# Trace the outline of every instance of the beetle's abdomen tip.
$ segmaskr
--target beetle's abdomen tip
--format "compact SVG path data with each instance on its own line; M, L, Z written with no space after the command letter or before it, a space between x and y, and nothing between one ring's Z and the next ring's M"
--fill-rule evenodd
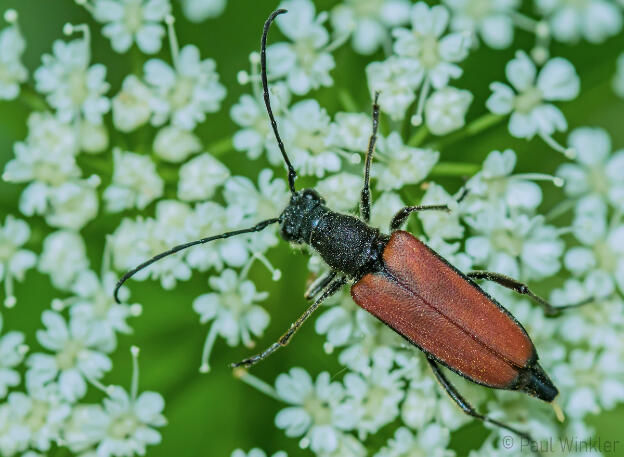
M527 393L544 401L548 402L552 402L559 393L557 389L541 366L536 362L523 370L519 375L517 381L517 389Z

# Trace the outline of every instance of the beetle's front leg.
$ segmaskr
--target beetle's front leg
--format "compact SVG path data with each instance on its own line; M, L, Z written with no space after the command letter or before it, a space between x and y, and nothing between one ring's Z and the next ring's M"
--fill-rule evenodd
M304 299L309 300L315 297L336 277L337 271L331 270L324 273L310 284L310 285L306 290L304 294Z
M325 289L320 297L304 312L300 318L295 321L285 333L280 337L278 341L274 343L262 352L239 362L230 365L231 368L243 367L248 368L266 358L280 348L286 346L297 331L303 324L318 308L323 301L331 296L343 287L347 282L346 276L342 276L331 282Z

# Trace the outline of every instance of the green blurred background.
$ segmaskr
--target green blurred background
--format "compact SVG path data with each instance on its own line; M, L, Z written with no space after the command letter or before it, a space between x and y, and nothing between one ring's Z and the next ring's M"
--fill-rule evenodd
M233 449L258 446L270 453L283 448L292 456L313 454L298 448L298 439L288 439L272 423L281 405L233 378L227 364L250 354L244 347L231 348L218 339L212 354L212 372L202 376L198 371L200 356L207 326L201 326L191 307L192 299L208 290L206 275L195 274L191 281L179 284L174 291L164 291L158 283L131 282L132 300L144 304L143 316L129 321L136 332L120 338L119 348L113 356L114 368L104 381L129 386L131 369L130 344L140 346L140 390L156 390L164 396L169 425L162 430L163 444L148 449L148 456L228 456ZM230 0L223 16L197 24L188 23L174 1L177 34L181 46L191 42L199 47L203 57L215 58L221 79L228 92L221 111L211 115L196 131L206 146L230 136L238 129L229 116L229 107L250 87L241 87L236 80L237 71L248 68L248 53L258 49L262 24L278 0ZM40 64L41 53L49 52L54 39L65 39L61 28L66 22L91 24L93 40L93 62L105 63L112 88L109 97L117 93L124 76L132 72L140 74L144 57L135 49L124 55L115 54L87 12L70 0L0 0L1 10L12 7L20 13L20 25L27 40L25 63L31 72ZM610 87L616 56L624 50L624 36L618 36L597 47L583 43L573 47L553 43L551 53L570 59L581 76L581 94L575 101L560 104L571 129L580 125L602 126L611 133L615 150L624 146L624 101L615 97ZM273 263L283 271L282 281L274 283L263 268L252 268L251 276L259 289L271 292L265 305L273 319L258 347L272 343L305 308L303 292L308 275L305 256L282 244L267 254ZM519 154L518 170L552 173L563 159L539 140L528 142L510 138L504 122L472 138L459 139L441 149L441 161L481 162L490 150L511 147ZM324 370L336 375L341 369L334 356L326 355L322 349L323 338L315 334L312 323L304 327L291 346L253 369L255 374L273 384L276 375L294 366L303 366L314 375ZM335 95L337 89L348 90L361 110L368 113L370 104L364 69L367 62L383 59L382 53L368 57L357 56L347 44L334 53L337 65L332 73L336 87L311 93L331 114L344 109ZM40 315L56 295L46 276L30 270L26 282L16 285L18 304L14 310L3 310L5 329L26 330L29 346L37 348L34 332L40 325ZM467 121L484 114L489 82L504 79L504 64L513 57L514 50L493 51L483 47L463 61L464 75L453 85L471 90L475 96ZM12 142L25 138L27 116L31 108L24 101L0 102L0 169L12 156ZM111 233L122 218L102 213L82 231L94 269L99 268L105 234ZM590 420L603 440L621 440L612 456L624 456L624 406ZM461 455L480 444L486 433L480 423L471 423L455 433L451 445ZM235 173L254 179L266 162L242 160L243 154L230 151L219 158ZM22 187L0 182L0 218L9 212L18 216L17 203ZM121 140L130 145L152 145L149 127L121 138L119 133L111 133L111 145ZM29 247L39 252L42 240L51 230L40 217L30 219L33 234ZM518 30L513 48L531 49L535 37ZM561 192L544 185L545 210L563 197ZM463 184L458 178L435 177L452 192ZM317 11L330 9L337 2L317 1ZM170 62L167 44L158 56ZM168 183L167 195L175 195L175 185ZM279 29L272 30L272 40L280 39ZM153 203L143 214L153 215ZM86 400L99 401L96 392ZM89 174L88 162L83 161L85 174ZM381 130L388 132L387 121ZM100 190L108 183L105 177ZM419 195L417 187L411 193Z

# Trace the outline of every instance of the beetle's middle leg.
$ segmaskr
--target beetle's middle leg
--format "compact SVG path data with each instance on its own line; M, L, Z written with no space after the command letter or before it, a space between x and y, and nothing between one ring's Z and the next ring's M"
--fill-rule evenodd
M445 203L440 205L423 205L407 206L398 211L394 216L390 224L390 231L392 232L401 228L411 213L416 212L430 210L437 210L444 211L450 214L451 210Z
M531 435L506 424L491 418L476 411L474 407L460 394L456 388L448 379L441 369L437 362L432 358L427 355L427 360L437 380L451 398L461 409L464 413L479 420L495 425L511 432L517 435L523 439L528 440L531 444L533 441Z
M390 225L390 232L400 229L411 213L428 210L436 210L445 211L450 214L451 210L449 206L445 204L438 204L434 205L421 205L407 206L398 211L393 218ZM461 203L469 193L469 189L464 186L459 190L459 195L455 200L457 204Z
M595 300L591 297L578 303L571 304L560 306L554 306L547 301L530 290L527 285L503 274L485 271L475 271L467 274L468 277L472 279L492 281L516 292L527 296L544 310L545 315L550 316L558 315L562 311L591 303Z
M307 310L303 314L300 318L295 321L285 333L280 337L278 341L274 343L262 352L239 362L231 364L230 367L234 368L242 366L247 368L252 366L269 356L278 349L287 345L290 341L292 337L303 324L314 312L324 300L328 298L338 291L347 283L347 279L344 275L329 283L323 292Z

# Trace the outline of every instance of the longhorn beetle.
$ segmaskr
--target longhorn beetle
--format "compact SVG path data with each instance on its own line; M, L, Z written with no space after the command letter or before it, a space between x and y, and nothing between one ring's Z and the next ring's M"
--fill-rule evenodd
M261 41L261 76L264 100L271 125L288 173L288 183L291 194L290 202L279 217L261 221L252 227L224 233L179 245L156 256L124 274L117 283L114 295L118 302L118 290L125 281L139 271L164 257L193 246L242 234L258 232L273 224L279 224L281 237L287 242L312 246L331 269L310 286L304 297L315 300L278 340L264 351L230 367L250 367L289 343L295 333L323 302L351 281L351 294L355 302L425 353L427 361L440 384L463 411L470 416L506 429L526 439L532 440L527 433L479 413L467 402L441 370L442 365L471 381L495 389L517 390L553 404L558 417L562 418L561 410L553 401L559 392L538 362L537 352L525 329L507 310L478 286L473 280L490 280L531 298L550 315L582 303L560 307L554 307L530 291L526 285L500 274L481 271L464 274L408 232L399 230L411 213L430 210L449 211L448 205L407 206L396 213L390 224L390 236L370 225L370 169L376 142L379 119L378 92L374 97L372 113L372 131L364 164L364 181L360 201L360 217L335 212L327 207L323 198L312 188L297 190L294 185L297 175L286 152L271 108L266 69L266 42L269 29L275 18L287 11L279 8L269 16L264 25Z

